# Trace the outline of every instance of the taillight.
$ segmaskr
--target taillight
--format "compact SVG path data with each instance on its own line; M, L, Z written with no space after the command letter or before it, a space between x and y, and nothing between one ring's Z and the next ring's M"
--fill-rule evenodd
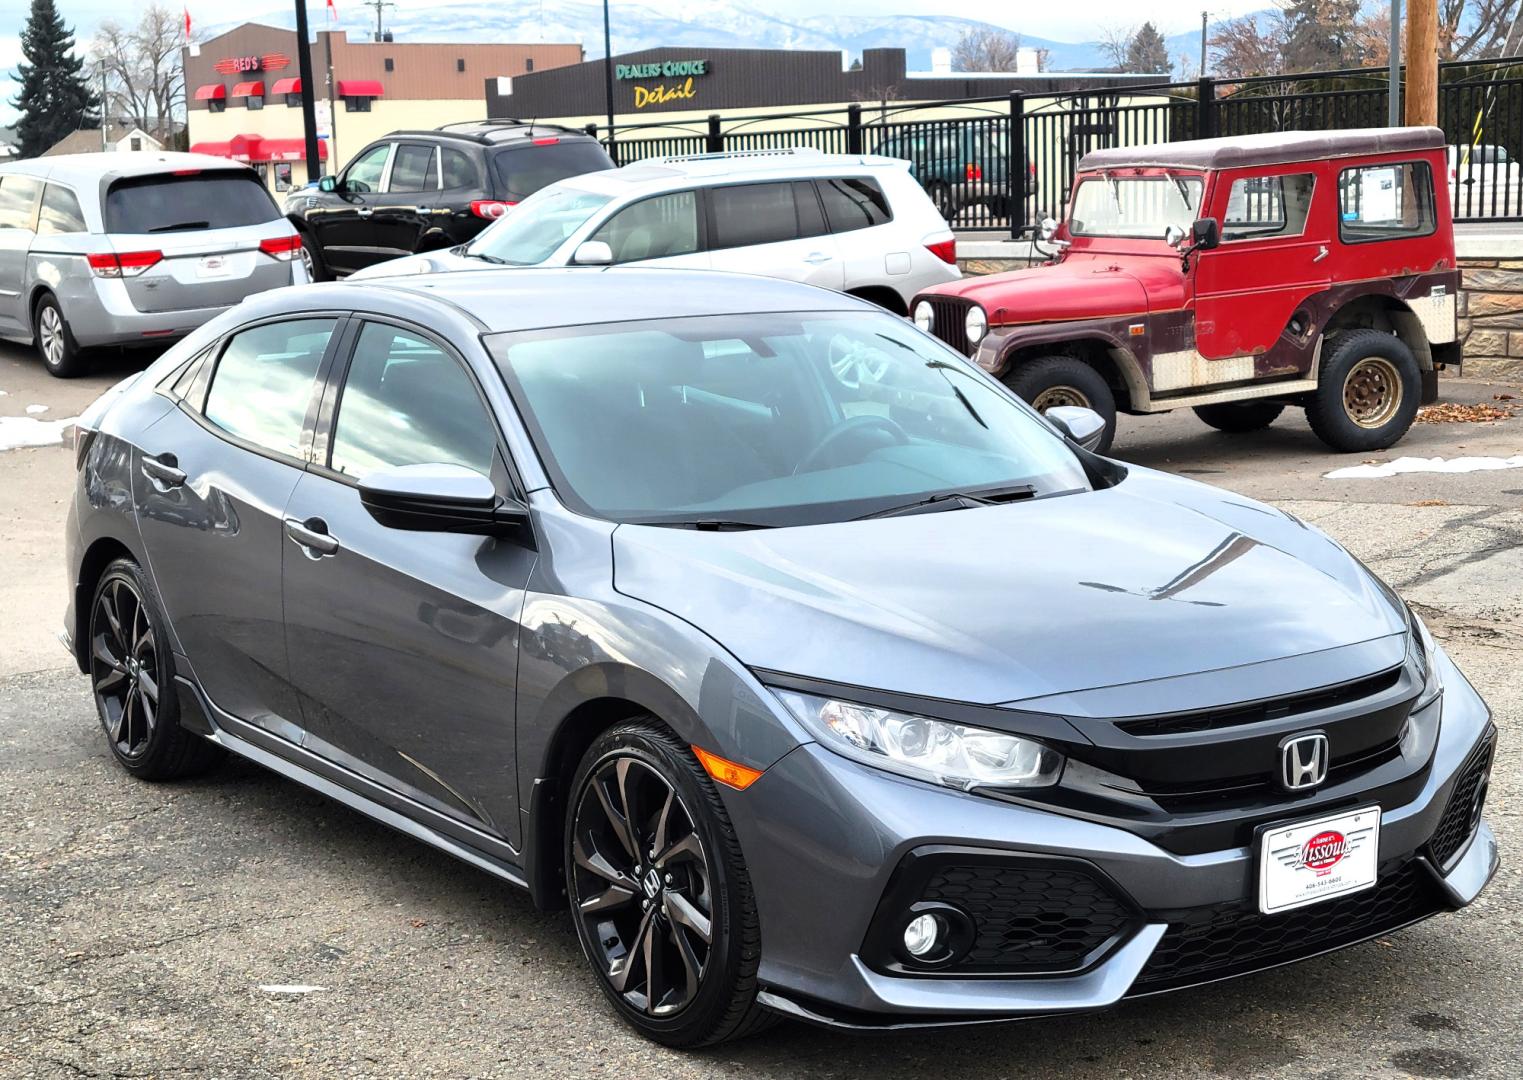
M532 139L532 144L538 146L556 145L559 141L559 137L541 137Z
M488 200L473 200L470 205L470 210L473 215L488 220L495 220L504 216L510 207L517 204L512 201Z
M260 251L280 261L291 261L297 257L302 247L301 237L297 234L264 239L260 241L259 247Z
M953 238L938 242L926 244L927 250L940 259L950 265L956 265L956 240Z
M162 252L156 250L119 253L112 252L92 254L87 255L88 264L96 276L104 278L121 278L138 276L162 260Z
M968 181L978 181L983 179L983 171L981 165L976 163L965 163L965 179Z

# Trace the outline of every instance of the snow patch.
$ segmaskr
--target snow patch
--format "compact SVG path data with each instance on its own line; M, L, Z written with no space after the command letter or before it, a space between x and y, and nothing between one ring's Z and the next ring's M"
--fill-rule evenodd
M78 419L73 417L50 421L37 420L31 417L12 417L0 416L0 451L31 447L41 447L61 444L66 430Z
M1378 464L1365 464L1333 470L1324 476L1329 479L1383 478L1405 473L1462 473L1519 468L1523 468L1523 454L1508 458L1487 457L1433 458L1404 457Z
M25 412L29 415L39 415L48 411L49 406L41 404L30 404L25 407Z

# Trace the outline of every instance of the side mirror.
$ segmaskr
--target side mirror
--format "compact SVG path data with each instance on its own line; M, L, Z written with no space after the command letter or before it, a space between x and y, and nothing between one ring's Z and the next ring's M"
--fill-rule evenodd
M1057 233L1060 223L1050 216L1042 218L1039 225L1039 236L1044 241L1050 241L1054 239Z
M1043 413L1044 418L1061 433L1087 451L1095 451L1102 441L1106 425L1104 419L1092 409L1076 406L1053 406Z
M611 265L613 261L613 253L609 244L603 241L589 240L580 244L575 251L572 258L572 263L576 265Z
M1185 240L1187 235L1184 229L1180 226L1172 224L1166 227L1164 234L1164 241L1169 247L1177 249Z
M527 523L527 508L502 501L489 477L463 466L445 463L397 466L374 470L360 479L359 488L362 506L382 525L400 530L495 535L506 534Z
M337 191L339 187L339 182L337 178L331 175L325 175L319 179L317 186L320 191L326 193L332 193Z
M1199 250L1209 250L1218 246L1220 242L1220 225L1216 218L1203 218L1195 221L1192 226L1191 237L1193 248Z

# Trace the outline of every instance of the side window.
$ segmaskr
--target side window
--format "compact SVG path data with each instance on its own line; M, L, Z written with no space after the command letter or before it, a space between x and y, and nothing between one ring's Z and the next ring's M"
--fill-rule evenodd
M37 230L40 235L82 233L87 231L80 204L74 193L68 189L49 182L44 189Z
M361 331L339 401L331 443L331 468L357 478L376 468L411 464L440 463L459 464L490 476L496 447L495 427L468 374L457 361L427 339L408 331L372 322Z
M186 406L197 412L202 412L204 404L206 387L213 364L213 350L209 349L199 355L187 365L170 388L171 393L183 401Z
M792 240L798 237L798 220L790 183L765 183L716 187L710 189L713 235L710 242L711 250Z
M1339 177L1340 237L1346 244L1429 235L1437 228L1431 172L1426 161L1365 166L1344 170Z
M12 228L29 230L33 228L33 215L42 183L34 178L15 174L9 174L0 179L0 229Z
M232 336L213 371L204 409L205 419L225 431L267 449L291 456L300 456L302 428L320 363L337 323L334 319L302 319L259 325Z
M813 183L809 181L796 181L792 183L795 199L798 222L799 237L811 237L824 234L828 231L819 199Z
M684 191L642 200L620 210L599 228L593 239L609 243L615 263L695 253L698 249L697 197L694 191Z
M1304 233L1314 187L1313 173L1278 176L1241 177L1232 182L1222 223L1222 241L1256 238L1300 236Z
M348 166L344 175L345 190L361 193L379 191L387 159L391 151L392 144L382 143L365 152Z
M876 182L866 179L831 179L819 181L817 185L823 201L831 232L840 233L880 225L893 220L885 195Z
M470 156L459 150L446 147L443 151L443 168L444 188L452 190L481 187L480 173Z
M391 193L414 193L434 190L438 187L435 148L427 145L403 143L398 146L392 167L387 190Z

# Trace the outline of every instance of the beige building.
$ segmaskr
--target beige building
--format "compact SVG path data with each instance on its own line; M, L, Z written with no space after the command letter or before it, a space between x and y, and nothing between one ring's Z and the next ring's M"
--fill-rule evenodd
M579 44L472 44L353 41L344 31L321 31L311 49L320 155L318 174L334 172L373 140L398 129L431 129L447 123L486 118L483 88L488 80L527 74L583 60ZM246 161L259 171L274 192L307 182L296 33L250 22L184 51L190 149Z
M164 149L160 141L135 126L107 123L104 135L100 128L78 129L61 139L40 156L48 156L109 151L156 151Z

